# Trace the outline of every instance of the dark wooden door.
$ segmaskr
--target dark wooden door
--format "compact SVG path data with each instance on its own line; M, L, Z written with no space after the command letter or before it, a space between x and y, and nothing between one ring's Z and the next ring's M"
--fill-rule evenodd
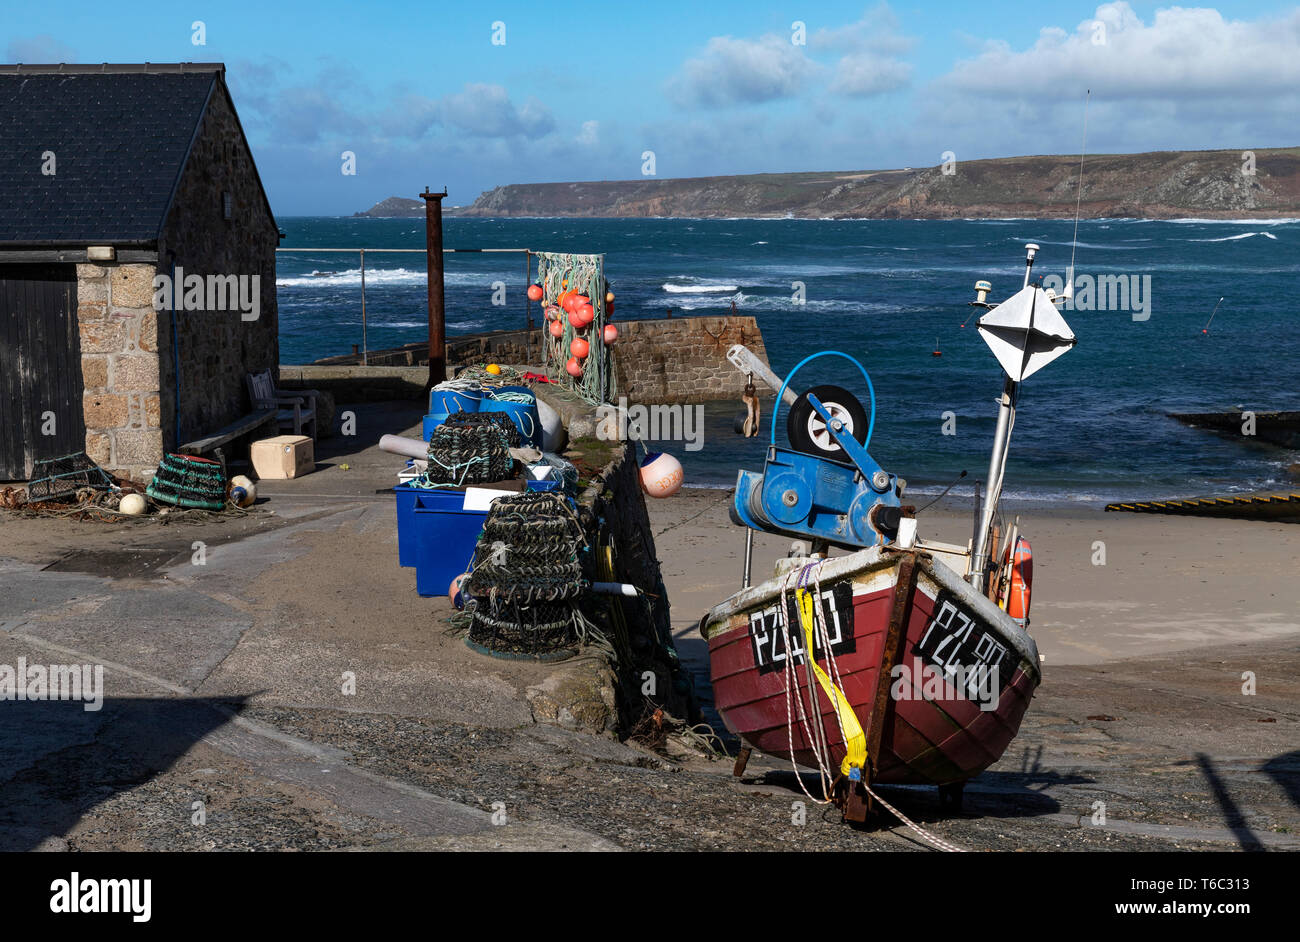
M65 264L0 264L0 480L29 480L35 461L84 451L85 445L80 347L76 308L76 266Z

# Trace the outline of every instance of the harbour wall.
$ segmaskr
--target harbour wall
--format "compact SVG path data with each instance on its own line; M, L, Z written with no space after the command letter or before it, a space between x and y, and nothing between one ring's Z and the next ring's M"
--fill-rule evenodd
M761 332L752 315L717 315L614 322L620 333L614 349L615 374L618 393L637 403L692 403L740 397L746 380L724 357L729 346L743 343L766 362L766 352ZM417 367L427 366L427 344L419 343L368 354L368 365L361 368L359 355L326 358L304 366L281 366L281 378L286 384L308 387L316 383L344 382L350 389L401 389L418 375ZM539 367L542 358L540 329L532 328L447 338L448 369L491 362ZM419 395L428 373L418 376Z

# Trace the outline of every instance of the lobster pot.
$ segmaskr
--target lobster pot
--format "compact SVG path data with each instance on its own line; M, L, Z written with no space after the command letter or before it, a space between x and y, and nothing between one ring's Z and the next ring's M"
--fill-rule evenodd
M156 500L181 507L221 510L226 506L226 481L219 462L195 456L167 453L164 457L145 493Z
M433 431L428 450L428 468L425 477L428 484L454 487L498 482L510 478L514 471L514 460L508 449L519 445L519 431L509 417L502 413L471 413L459 412L450 416Z
M579 555L585 541L576 515L562 494L530 492L493 501L476 548L470 576L463 589L473 601L468 639L471 645L506 656L537 658L564 656L586 639L588 626L577 605L587 586Z
M588 402L599 403L612 401L616 392L611 349L603 342L603 329L609 318L606 312L605 296L609 288L604 272L604 256L541 252L536 254L538 258L538 281L543 289L544 304L553 304L565 290L573 289L591 299L596 318L587 326L576 328L569 322L567 313L560 315L563 332L560 337L552 337L545 321L541 332L546 372L550 381L573 391ZM589 346L580 377L573 377L566 370L572 342L576 339L586 340Z

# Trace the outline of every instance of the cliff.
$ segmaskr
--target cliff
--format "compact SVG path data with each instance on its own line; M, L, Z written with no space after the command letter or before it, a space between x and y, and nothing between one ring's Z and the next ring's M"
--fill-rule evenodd
M1077 195L1078 155L1020 157L958 162L949 174L939 166L921 169L744 175L693 178L503 185L486 192L457 215L484 216L655 217L946 218L977 217L1073 217ZM1085 158L1081 213L1086 217L1267 217L1300 216L1300 148L1255 149L1254 175L1245 174L1242 150L1161 152L1121 155L1093 155Z

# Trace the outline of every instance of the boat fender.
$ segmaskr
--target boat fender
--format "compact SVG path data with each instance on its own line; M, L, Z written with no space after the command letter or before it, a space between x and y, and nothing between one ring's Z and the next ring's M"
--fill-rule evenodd
M1007 613L1023 625L1028 623L1032 584L1033 564L1032 553L1029 541L1022 537L1017 539L1013 555L1009 561L1011 568L1006 609Z

